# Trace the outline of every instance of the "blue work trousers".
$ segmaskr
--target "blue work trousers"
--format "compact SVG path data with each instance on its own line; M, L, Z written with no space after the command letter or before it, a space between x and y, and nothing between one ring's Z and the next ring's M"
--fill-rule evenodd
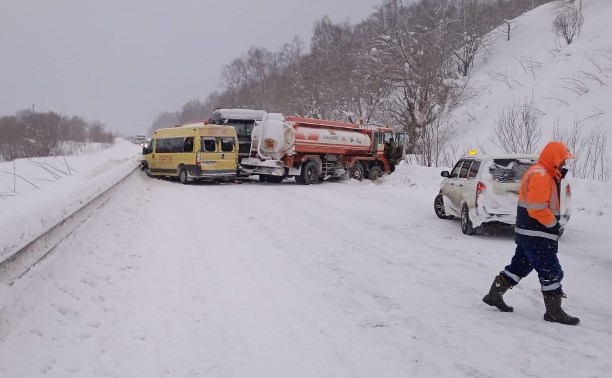
M564 274L557 256L558 246L558 242L549 240L522 242L517 242L515 253L510 264L506 266L503 273L516 285L521 279L526 277L534 268L538 274L542 292L551 293L562 292L561 284Z

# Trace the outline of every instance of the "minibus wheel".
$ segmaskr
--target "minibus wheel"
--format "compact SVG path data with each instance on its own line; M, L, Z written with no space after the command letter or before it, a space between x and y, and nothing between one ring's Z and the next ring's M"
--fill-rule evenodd
M186 169L182 166L180 166L179 169L179 181L183 184L188 184L188 178Z

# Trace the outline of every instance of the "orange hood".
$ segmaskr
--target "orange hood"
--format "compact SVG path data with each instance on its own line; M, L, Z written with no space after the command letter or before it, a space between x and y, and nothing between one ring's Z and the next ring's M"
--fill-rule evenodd
M539 157L538 161L545 167L552 172L559 168L562 162L568 159L573 159L574 155L570 153L567 147L564 143L557 141L552 141L547 144L543 149Z

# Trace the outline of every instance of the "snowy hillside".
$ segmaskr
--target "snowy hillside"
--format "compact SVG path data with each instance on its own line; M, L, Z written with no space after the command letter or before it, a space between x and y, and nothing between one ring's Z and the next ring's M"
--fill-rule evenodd
M479 95L473 100L456 110L452 115L458 136L451 142L459 146L459 151L464 152L471 148L495 152L501 150L491 142L496 122L505 108L531 102L540 116L539 126L542 132L540 147L552 138L554 125L565 130L571 130L576 122L583 126L583 135L588 135L596 126L608 130L612 122L612 16L612 3L608 0L585 0L583 4L584 22L581 34L569 46L552 32L552 22L555 15L555 3L548 3L514 20L511 35L511 41L507 41L503 30L490 50L490 57L476 61L471 80ZM612 150L608 142L607 155L611 156ZM608 138L612 138L608 131Z

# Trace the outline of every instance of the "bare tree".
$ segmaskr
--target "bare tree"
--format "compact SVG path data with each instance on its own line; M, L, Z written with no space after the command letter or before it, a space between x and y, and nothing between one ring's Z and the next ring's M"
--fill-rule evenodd
M162 128L173 127L180 123L179 118L180 120L181 114L178 112L167 112L167 111L158 115L153 122L149 128L147 132L151 135L156 129Z
M335 90L333 105L338 119L353 122L363 121L368 124L373 123L385 123L381 116L392 89L392 83L383 75L377 74L376 48L369 36L371 32L371 24L365 23L352 31L350 54L349 58L350 66L344 77L337 78L338 83L334 86Z
M304 93L309 97L309 101L312 111L310 115L319 118L346 120L351 117L353 100L356 96L354 84L356 84L352 73L356 68L356 61L354 53L356 49L352 27L346 22L335 24L327 16L316 22L311 40L311 53L304 63L305 72Z
M209 114L209 113L204 106L199 100L195 99L185 104L182 109L179 116L178 123L183 124L193 122L197 122L206 120Z
M88 140L94 142L113 144L114 138L112 133L105 131L104 125L98 122L89 123L80 117L67 117L54 112L37 112L32 108L16 112L15 116L8 116L0 117L0 161L34 157L53 156L63 154L66 141L84 143Z
M556 16L553 21L553 31L558 37L562 37L568 45L572 43L575 37L579 36L584 21L584 17L582 11L573 7L573 4L569 9L565 9Z
M481 0L461 0L459 7L459 19L455 24L456 33L460 38L456 38L455 45L459 45L453 52L456 59L459 72L464 76L467 76L474 63L475 58L482 52L486 52L496 38L495 28L493 27L492 14L488 3Z
M105 131L105 125L98 121L92 121L89 126L89 141L93 143L100 143L109 144L113 142L114 136L109 132Z
M17 118L21 119L21 123L25 129L25 140L23 141L26 146L24 151L25 157L44 156L50 156L57 153L60 142L60 125L62 117L56 113L50 112L37 112L33 109L26 109L16 113Z
M606 154L607 140L607 131L595 126L588 135L583 136L583 122L575 118L573 128L561 130L556 124L553 130L553 138L564 142L575 156L575 159L568 161L568 167L574 177L595 179L603 181L608 181L611 176L610 161Z
M520 153L531 154L536 152L537 144L541 137L541 131L538 123L542 112L534 106L532 102L526 101L521 104L516 104L505 108L496 123L495 130L495 135L491 139L492 143L498 147L502 148L508 153Z
M415 157L418 164L431 167L432 166L439 166L448 160L447 158L450 138L453 134L453 129L450 123L439 119L437 119L434 123L423 129L419 136L419 140L416 144L418 147L418 153Z
M78 142L82 143L87 141L87 130L88 126L87 121L80 117L72 116L74 117L64 119L60 126L60 132L64 140Z
M25 128L19 118L15 116L4 116L0 118L0 161L6 160L7 161L13 160L17 158L24 157L26 145L26 139Z

